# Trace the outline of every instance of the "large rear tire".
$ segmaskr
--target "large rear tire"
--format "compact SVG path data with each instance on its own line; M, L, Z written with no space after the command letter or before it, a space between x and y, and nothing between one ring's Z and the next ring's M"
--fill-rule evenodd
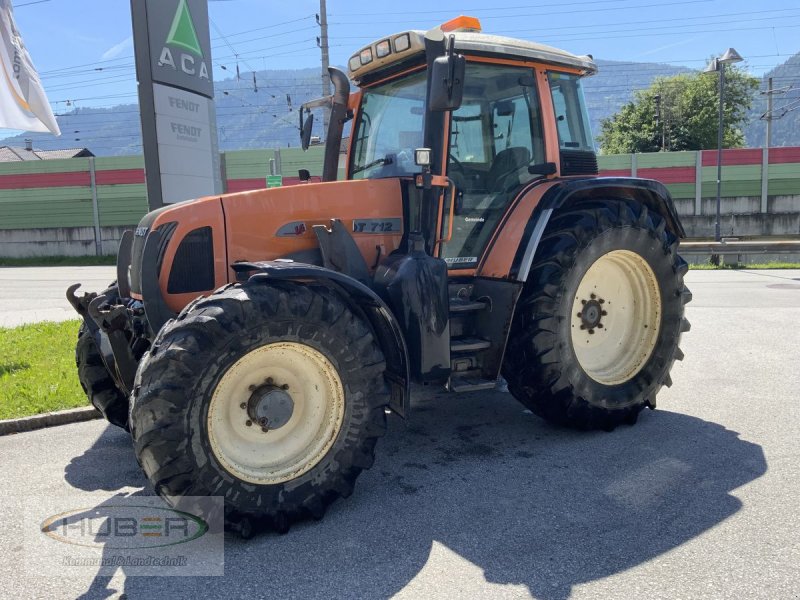
M389 393L383 377L385 359L364 319L348 308L329 288L277 282L229 286L188 306L177 319L166 324L138 366L129 420L137 459L156 491L174 505L184 496L225 496L226 522L246 534L265 527L285 532L293 522L310 516L321 519L328 505L340 497L349 497L360 471L373 465L375 440L385 433Z
M666 229L665 220L642 205L633 201L604 200L583 203L553 216L542 239L515 314L503 369L511 393L534 413L554 423L585 429L612 429L622 423L634 424L643 407L655 408L658 389L671 385L670 370L675 360L684 357L679 348L680 335L690 328L684 316L684 306L692 297L682 280L688 265L678 254L678 238Z

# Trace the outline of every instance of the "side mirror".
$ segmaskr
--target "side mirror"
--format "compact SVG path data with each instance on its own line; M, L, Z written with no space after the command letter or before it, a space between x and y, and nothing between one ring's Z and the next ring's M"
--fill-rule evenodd
M448 54L435 59L431 67L428 106L430 111L441 111L456 110L461 106L464 88L465 67L466 63L464 56L454 53L454 36L450 36Z
M308 116L303 124L301 134L301 146L304 151L308 149L311 141L311 137L314 119L313 113L309 112Z

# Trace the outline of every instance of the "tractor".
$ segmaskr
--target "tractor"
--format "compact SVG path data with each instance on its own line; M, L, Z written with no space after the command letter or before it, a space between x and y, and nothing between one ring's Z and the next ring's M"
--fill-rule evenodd
M684 232L668 190L656 180L600 176L581 81L597 71L593 59L531 42L483 33L478 19L462 16L427 31L412 30L385 36L357 51L348 62L348 73L330 67L333 95L305 104L300 111L301 146L309 147L315 109L330 110L321 182L207 197L165 206L146 215L119 243L116 282L101 294L76 295L77 283L66 294L83 319L76 350L79 379L93 405L112 423L130 431L137 459L156 492L174 505L181 497L223 496L226 523L246 535L263 528L284 532L297 520L322 517L333 500L351 495L358 474L373 464L376 441L386 432L388 412L409 418L412 385L441 386L453 394L493 389L505 379L509 393L535 414L555 424L587 430L634 424L643 408L653 408L675 360L683 359L679 339L689 328L683 309L692 296L683 283L688 264L677 253ZM344 178L338 177L341 141L348 122L350 131Z

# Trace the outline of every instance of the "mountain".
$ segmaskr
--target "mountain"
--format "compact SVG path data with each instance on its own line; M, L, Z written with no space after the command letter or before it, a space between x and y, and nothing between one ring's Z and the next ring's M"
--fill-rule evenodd
M318 68L299 70L269 70L246 74L240 80L230 78L215 82L219 143L222 151L241 149L286 147L299 145L297 106L322 94ZM60 139L48 134L29 133L0 140L0 145L24 146L24 139L32 139L34 147L47 150L74 147L86 147L99 156L135 154L141 153L140 124L137 104L125 104L108 108L78 107L57 117L63 133ZM614 113L625 103L632 99L634 90L648 87L655 77L673 75L691 70L666 64L625 62L598 60L598 74L585 80L584 87L593 133L600 132L600 121ZM320 136L321 120L316 119L314 133Z
M760 90L768 90L768 78L773 77L773 111L771 146L800 146L800 52L791 57L786 61L765 74L762 79ZM763 94L755 96L748 125L743 129L747 145L751 147L763 146L765 142L766 121L760 118L767 110L767 96Z
M219 144L222 151L241 149L297 146L299 142L299 119L297 109L302 103L321 96L320 69L297 70L269 70L244 74L240 80L230 78L215 82L215 91ZM105 108L79 107L57 116L62 133L60 139L46 133L28 133L0 140L0 145L24 146L26 139L32 139L34 147L45 150L63 148L86 147L99 156L138 154L142 152L138 104L132 103ZM315 131L321 127L321 120L316 119Z

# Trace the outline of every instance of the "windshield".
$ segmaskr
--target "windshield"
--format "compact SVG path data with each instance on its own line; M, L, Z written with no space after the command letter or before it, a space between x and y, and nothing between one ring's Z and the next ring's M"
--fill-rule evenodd
M365 90L363 95L351 160L351 179L381 178L412 175L420 171L414 162L414 150L423 145L423 124L426 87L426 74L424 71L417 74Z

